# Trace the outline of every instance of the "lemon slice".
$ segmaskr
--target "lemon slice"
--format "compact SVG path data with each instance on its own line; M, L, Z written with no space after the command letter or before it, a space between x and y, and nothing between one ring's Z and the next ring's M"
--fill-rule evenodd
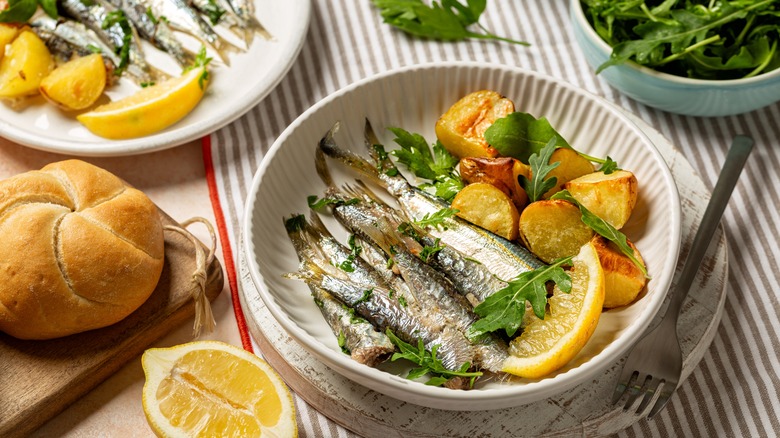
M171 126L191 112L203 97L208 81L208 73L205 67L198 67L186 72L181 76L142 89L130 96L98 107L91 111L80 115L76 118L95 135L110 139L125 139L149 135Z
M561 292L556 285L553 295L548 301L548 310L543 320L538 318L531 312L527 312L524 330L522 334L511 341L509 349L510 356L504 362L503 371L526 378L541 378L563 367L583 348L594 332L601 314L604 297L604 276L596 250L592 243L588 242L573 259L573 268L568 272L572 280L572 288L570 293Z
M159 437L254 437L258 436L285 437L297 436L297 429L294 406L291 394L279 376L267 363L253 354L232 345L214 341L197 341L169 348L148 349L143 355L142 362L146 380L143 390L143 408L150 426Z

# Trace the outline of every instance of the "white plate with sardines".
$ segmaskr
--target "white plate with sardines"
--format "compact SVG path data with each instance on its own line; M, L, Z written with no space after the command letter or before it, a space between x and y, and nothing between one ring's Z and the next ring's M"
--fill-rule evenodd
M282 3L264 0L209 0L186 2L179 0L65 0L59 3L57 20L40 9L32 16L3 14L0 21L28 23L22 28L0 24L0 39L5 51L0 67L0 136L36 149L82 156L112 156L131 155L169 148L204 136L235 120L263 99L280 81L292 65L303 44L310 20L310 0L294 0Z
M680 246L680 200L670 171L648 137L610 103L562 81L519 68L469 63L440 63L409 67L375 76L340 90L309 109L281 134L256 174L247 201L244 223L244 249L251 277L269 311L295 340L334 370L371 389L408 402L441 409L494 409L526 404L561 392L593 377L617 361L642 334L663 303L673 275Z

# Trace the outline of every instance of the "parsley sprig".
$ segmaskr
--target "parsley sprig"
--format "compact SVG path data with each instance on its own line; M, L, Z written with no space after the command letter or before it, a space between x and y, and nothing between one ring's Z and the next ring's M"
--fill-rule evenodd
M489 332L504 330L509 337L513 337L522 323L526 308L526 302L530 303L535 315L541 319L544 318L547 301L547 281L554 281L560 290L569 294L572 287L571 277L562 267L572 265L572 257L566 257L555 261L551 265L523 273L508 282L506 287L490 295L474 309L475 313L481 317L469 329L467 334L469 338L473 339Z
M560 199L570 202L579 208L582 216L581 220L598 234L614 243L620 250L625 255L635 264L646 277L648 276L646 268L636 257L632 248L628 245L626 236L607 222L590 211L580 203L566 190L562 190L551 197L551 199Z
M121 31L122 37L122 45L115 48L116 53L120 59L120 63L114 71L114 74L118 76L126 69L131 59L129 59L133 36L133 29L128 20L126 15L123 10L117 9L107 13L101 26L104 29L109 29L117 25Z
M204 68L202 73L198 80L198 83L201 89L204 90L205 82L209 80L210 75L209 70L205 67L211 62L213 58L207 56L207 52L205 46L201 46L201 48L195 58L193 64L183 69L182 73L185 73L191 70L202 67Z
M406 377L411 380L421 377L427 374L431 374L433 376L424 384L434 386L441 386L453 377L462 377L470 379L470 386L472 386L477 377L482 376L483 372L468 372L471 364L466 361L458 370L450 370L444 367L441 361L437 356L437 351L440 345L434 345L429 353L425 348L421 339L418 339L417 347L405 342L397 337L389 328L385 331L392 343L398 347L399 351L393 354L390 361L395 361L399 359L406 359L420 366L419 367L411 369Z
M362 246L356 244L356 236L353 234L351 234L348 239L348 244L351 252L344 261L340 263L338 267L342 270L346 272L354 272L355 269L354 264L355 260L359 257L362 251Z
M421 189L433 188L437 196L448 201L452 200L457 193L463 188L464 184L456 170L458 159L452 155L437 141L431 148L425 138L419 134L410 133L401 128L392 127L388 129L397 137L393 140L402 148L389 152L401 163L407 166L417 177L429 180L432 183L420 184Z
M479 23L479 19L486 8L487 0L466 0L464 4L457 0L450 0L432 1L429 6L421 0L373 0L373 4L378 8L385 23L414 36L443 41L459 41L470 39L496 40L526 46L531 44L499 36L492 33ZM477 27L483 32L476 32L469 29L473 26Z

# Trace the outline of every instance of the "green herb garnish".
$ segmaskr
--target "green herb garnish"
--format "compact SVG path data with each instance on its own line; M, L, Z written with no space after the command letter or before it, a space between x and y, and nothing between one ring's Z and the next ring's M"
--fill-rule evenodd
M410 133L400 128L392 128L388 128L397 137L393 140L402 147L391 152L400 162L408 167L417 177L429 180L432 182L420 185L421 188L433 188L437 197L450 201L465 186L455 168L458 163L458 159L452 155L437 141L431 148L425 138L418 134Z
M315 211L319 211L327 207L333 207L345 205L352 205L356 204L361 201L357 198L353 198L346 200L330 198L324 198L320 199L315 195L309 195L307 199L308 206Z
M530 43L501 37L491 33L485 27L478 23L479 18L486 8L487 0L466 0L464 4L457 0L450 0L432 1L429 5L420 0L373 0L373 5L379 9L384 22L407 33L418 37L444 41L462 41L470 38L477 39L497 40L526 46ZM468 30L472 26L478 27L482 32Z
M393 354L390 361L395 361L399 359L406 359L418 365L420 367L411 369L406 377L411 380L430 374L433 376L424 384L434 386L441 386L453 377L464 377L470 379L470 386L473 386L475 379L483 374L482 372L469 372L470 363L466 362L458 370L450 370L445 368L440 360L437 356L437 352L439 345L433 345L429 353L425 348L423 341L419 338L416 348L400 339L389 329L385 331L392 343L397 346L400 351Z
M428 264L430 257L442 250L445 246L439 245L441 239L436 238L433 245L424 245L422 250L419 255L420 260L421 259Z
M362 297L357 300L353 303L352 307L355 307L370 300L373 294L374 288L372 288L364 291Z
M0 22L7 23L26 23L35 13L39 5L51 18L57 18L58 14L56 4L56 0L7 0L8 7L0 12Z
M572 148L554 128L549 121L544 117L538 119L527 113L515 112L497 120L485 131L484 139L504 156L514 157L524 163L528 164L531 155L539 153L552 138L556 138L556 146L561 147Z
M446 224L446 220L454 216L459 212L457 209L447 208L443 208L440 210L431 214L426 213L421 219L413 221L419 226L424 228L430 226L436 229L447 229Z
M201 6L201 10L209 19L212 25L216 25L220 22L226 11L222 8L213 0L208 0L206 4Z
M338 344L341 350L344 354L350 355L351 353L349 349L347 348L346 343L346 337L343 332L344 331L340 331L337 338Z
M212 60L212 58L207 56L207 52L205 46L201 46L201 48L195 58L193 64L183 69L182 73L185 73L193 69L203 67L203 72L198 80L199 85L201 89L204 89L205 83L209 78L209 72L206 67ZM164 17L160 17L161 19Z
M628 257L640 270L647 278L648 273L645 267L636 257L632 248L628 245L626 236L611 225L590 211L580 203L566 190L562 190L551 197L551 199L560 199L568 201L575 205L580 209L582 222L586 224L598 234L616 244L622 253Z
M345 272L354 272L355 269L353 264L362 251L362 246L355 244L355 236L353 233L348 239L348 244L351 252L347 259L342 262L337 266Z
M469 329L467 334L469 338L473 339L487 333L503 329L509 337L513 336L520 326L526 309L526 302L530 303L535 315L540 319L544 318L547 301L547 291L546 282L551 281L555 282L561 291L569 293L572 287L571 278L562 267L571 265L572 257L568 257L557 260L550 265L531 271L523 273L514 279L509 281L506 287L488 296L484 301L474 308L474 312L481 317Z
M114 71L114 74L118 76L126 69L129 64L129 58L133 35L133 30L123 10L117 9L107 13L102 24L102 29L108 29L115 26L119 26L122 34L122 42L121 46L115 48L116 53L120 59L120 63Z
M550 171L560 165L560 162L549 163L549 159L556 148L556 137L552 137L548 142L546 146L537 154L532 154L529 160L532 174L530 180L523 175L518 176L519 182L528 195L530 202L534 202L540 199L544 193L556 186L557 182L557 177L547 177Z
M588 19L596 31L613 49L609 60L602 64L597 71L632 60L640 64L668 73L686 77L706 79L733 79L750 77L780 67L780 51L777 46L780 39L780 14L776 0L665 1L653 2L654 6L650 7L643 1L621 1L583 0L583 8Z

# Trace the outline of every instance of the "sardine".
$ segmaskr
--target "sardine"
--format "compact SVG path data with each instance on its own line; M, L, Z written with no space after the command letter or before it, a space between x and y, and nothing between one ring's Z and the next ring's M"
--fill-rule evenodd
M344 270L336 267L349 259L350 249L342 245L338 247L322 247L323 240L333 239L326 230L314 230L312 226L306 223L299 228L304 232L299 233L300 242L293 245L297 248L305 247L309 248L298 253L304 259L298 272L285 275L288 277L300 279L312 286L322 288L351 308L381 331L392 330L398 337L406 342L416 345L419 338L428 350L438 345L437 356L445 367L453 370L458 369L466 362L472 362L474 354L472 347L464 335L453 327L432 321L440 316L423 313L416 305L399 299L398 292L391 289L380 280L367 284L366 279L375 276L369 272L374 269L359 257L352 260L353 269Z
M327 155L340 161L358 172L362 176L388 191L397 201L402 211L413 220L420 220L426 215L431 215L449 206L446 202L411 185L401 173L387 171L395 166L387 156L382 156L374 145L380 144L367 121L366 124L366 142L375 164L352 152L338 146L333 137L338 125L334 126L320 141L319 148ZM429 231L432 236L440 238L441 242L459 251L467 257L474 259L486 266L494 275L503 280L510 280L522 273L544 266L542 262L537 259L526 249L503 238L470 223L458 217L450 217L444 220L444 226Z
M227 52L241 49L219 36L209 24L200 16L198 12L188 5L185 0L141 0L144 5L148 7L152 14L162 20L163 16L172 29L181 31L189 34L205 43L215 50L224 63L229 65L229 60L227 56Z
M373 367L386 360L395 351L395 347L386 334L377 331L371 323L356 315L353 311L322 288L313 285L309 285L311 293L323 316L336 337L344 341L342 348L356 361ZM299 260L303 261L311 257L314 249L307 244L303 236L305 224L305 219L302 215L293 217L285 221L285 226L289 237L299 256Z
M272 36L258 20L255 15L254 4L249 0L219 0L224 4L225 4L232 10L239 21L239 26L246 31L245 40L249 45L252 42L254 34L257 34L268 40L272 39Z
M153 15L150 9L138 0L105 0L110 4L119 9L124 11L128 19L132 22L141 38L148 41L157 48L169 54L183 67L187 67L193 64L195 58L194 54L184 48L183 44L178 40L169 26L165 19Z
M93 31L118 55L121 61L117 68L124 69L138 83L151 83L165 78L168 76L147 63L142 52L135 29L129 21L112 21L111 17L124 13L110 5L102 3L98 0L61 0L59 4L64 12L70 17L80 22ZM121 55L125 50L128 57L124 59Z
M60 61L66 62L76 57L85 56L96 52L102 54L107 73L112 73L119 64L120 60L110 47L103 42L95 32L78 22L62 19L53 19L46 15L41 15L30 22L31 29L42 39L53 54L58 57ZM107 74L107 82L113 78L113 74Z
M390 256L423 312L434 316L440 326L454 327L465 335L478 318L471 310L471 306L446 277L419 258L424 248L411 237L400 234L398 230L401 225L398 217L391 214L381 206L362 201L334 206L333 211L338 221L349 230L372 242ZM473 341L474 352L473 363L493 372L499 372L508 354L506 343L492 335L485 335Z

